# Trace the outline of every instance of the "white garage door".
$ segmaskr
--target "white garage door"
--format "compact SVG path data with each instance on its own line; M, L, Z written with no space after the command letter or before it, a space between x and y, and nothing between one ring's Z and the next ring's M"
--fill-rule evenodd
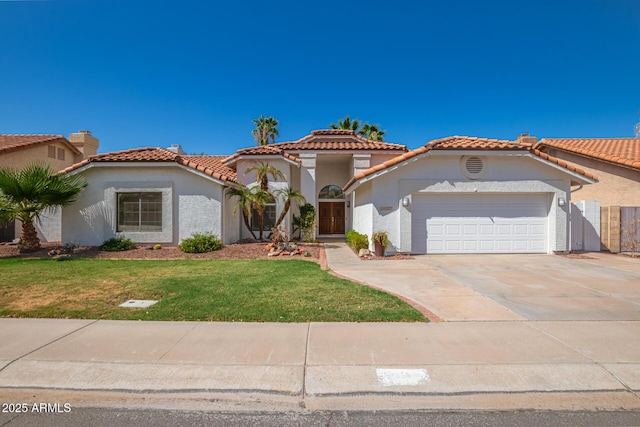
M453 253L546 253L548 237L548 197L544 194L455 194L414 195L412 206L412 253L442 254Z

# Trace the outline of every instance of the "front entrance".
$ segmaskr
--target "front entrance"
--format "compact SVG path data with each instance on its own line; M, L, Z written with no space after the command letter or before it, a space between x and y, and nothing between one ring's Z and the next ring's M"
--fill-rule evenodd
M341 234L345 234L345 204L344 200L339 202L319 202L319 235Z

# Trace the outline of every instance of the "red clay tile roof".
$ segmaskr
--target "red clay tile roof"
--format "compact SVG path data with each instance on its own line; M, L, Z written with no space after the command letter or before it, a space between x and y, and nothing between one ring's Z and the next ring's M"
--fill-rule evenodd
M55 143L61 143L69 147L70 150L76 154L80 154L80 151L64 137L60 135L46 134L0 134L0 153L6 153L34 147L34 146Z
M640 169L640 138L545 138L540 141L537 148L544 150L546 147L559 149L565 151L621 165L635 169Z
M234 170L224 165L223 162L226 156L182 156L162 148L148 147L100 154L92 156L59 172L62 173L67 173L78 169L91 163L124 162L143 162L166 163L175 163L180 164L201 172L216 179L224 181L237 182L236 174Z
M494 151L502 151L509 150L526 151L553 163L584 176L588 178L596 180L596 176L579 168L576 166L542 152L534 147L530 144L513 141L473 137L461 136L454 136L431 141L419 148L400 155L381 164L375 166L357 174L343 187L344 191L361 179L380 171L401 163L412 158L430 151L443 150L468 150L475 151L479 150Z
M242 156L251 156L274 155L279 155L284 157L292 161L299 163L302 161L298 158L293 156L287 153L281 148L275 147L272 145L266 145L264 146L260 146L242 149L237 151L234 155L228 157L223 161L226 163L230 162Z
M337 130L317 130L313 131L308 135L296 141L272 144L271 147L276 147L287 151L310 150L343 150L347 151L360 150L372 150L395 151L407 152L407 147L403 145L384 142L373 141L356 134L351 130Z

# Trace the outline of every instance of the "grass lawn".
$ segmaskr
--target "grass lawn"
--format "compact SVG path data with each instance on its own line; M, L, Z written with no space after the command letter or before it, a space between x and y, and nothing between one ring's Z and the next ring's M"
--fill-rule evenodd
M427 321L420 313L404 302L388 294L335 277L321 270L317 264L302 260L174 260L150 261L89 259L75 259L66 261L10 258L0 260L0 317L86 318L97 319L234 321L258 322L357 321ZM152 299L161 301L152 307L142 309L121 308L117 306L130 299Z

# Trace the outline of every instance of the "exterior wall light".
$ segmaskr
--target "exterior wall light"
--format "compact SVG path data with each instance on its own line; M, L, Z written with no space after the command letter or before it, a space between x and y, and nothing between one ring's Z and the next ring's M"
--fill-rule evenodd
M559 197L558 200L558 205L561 206L565 206L566 202L565 198L561 197Z
M404 197L406 198L403 198L402 202L402 206L404 207L408 207L410 204L410 198L408 197Z
M346 207L349 208L350 206L350 200L347 200L346 203Z

